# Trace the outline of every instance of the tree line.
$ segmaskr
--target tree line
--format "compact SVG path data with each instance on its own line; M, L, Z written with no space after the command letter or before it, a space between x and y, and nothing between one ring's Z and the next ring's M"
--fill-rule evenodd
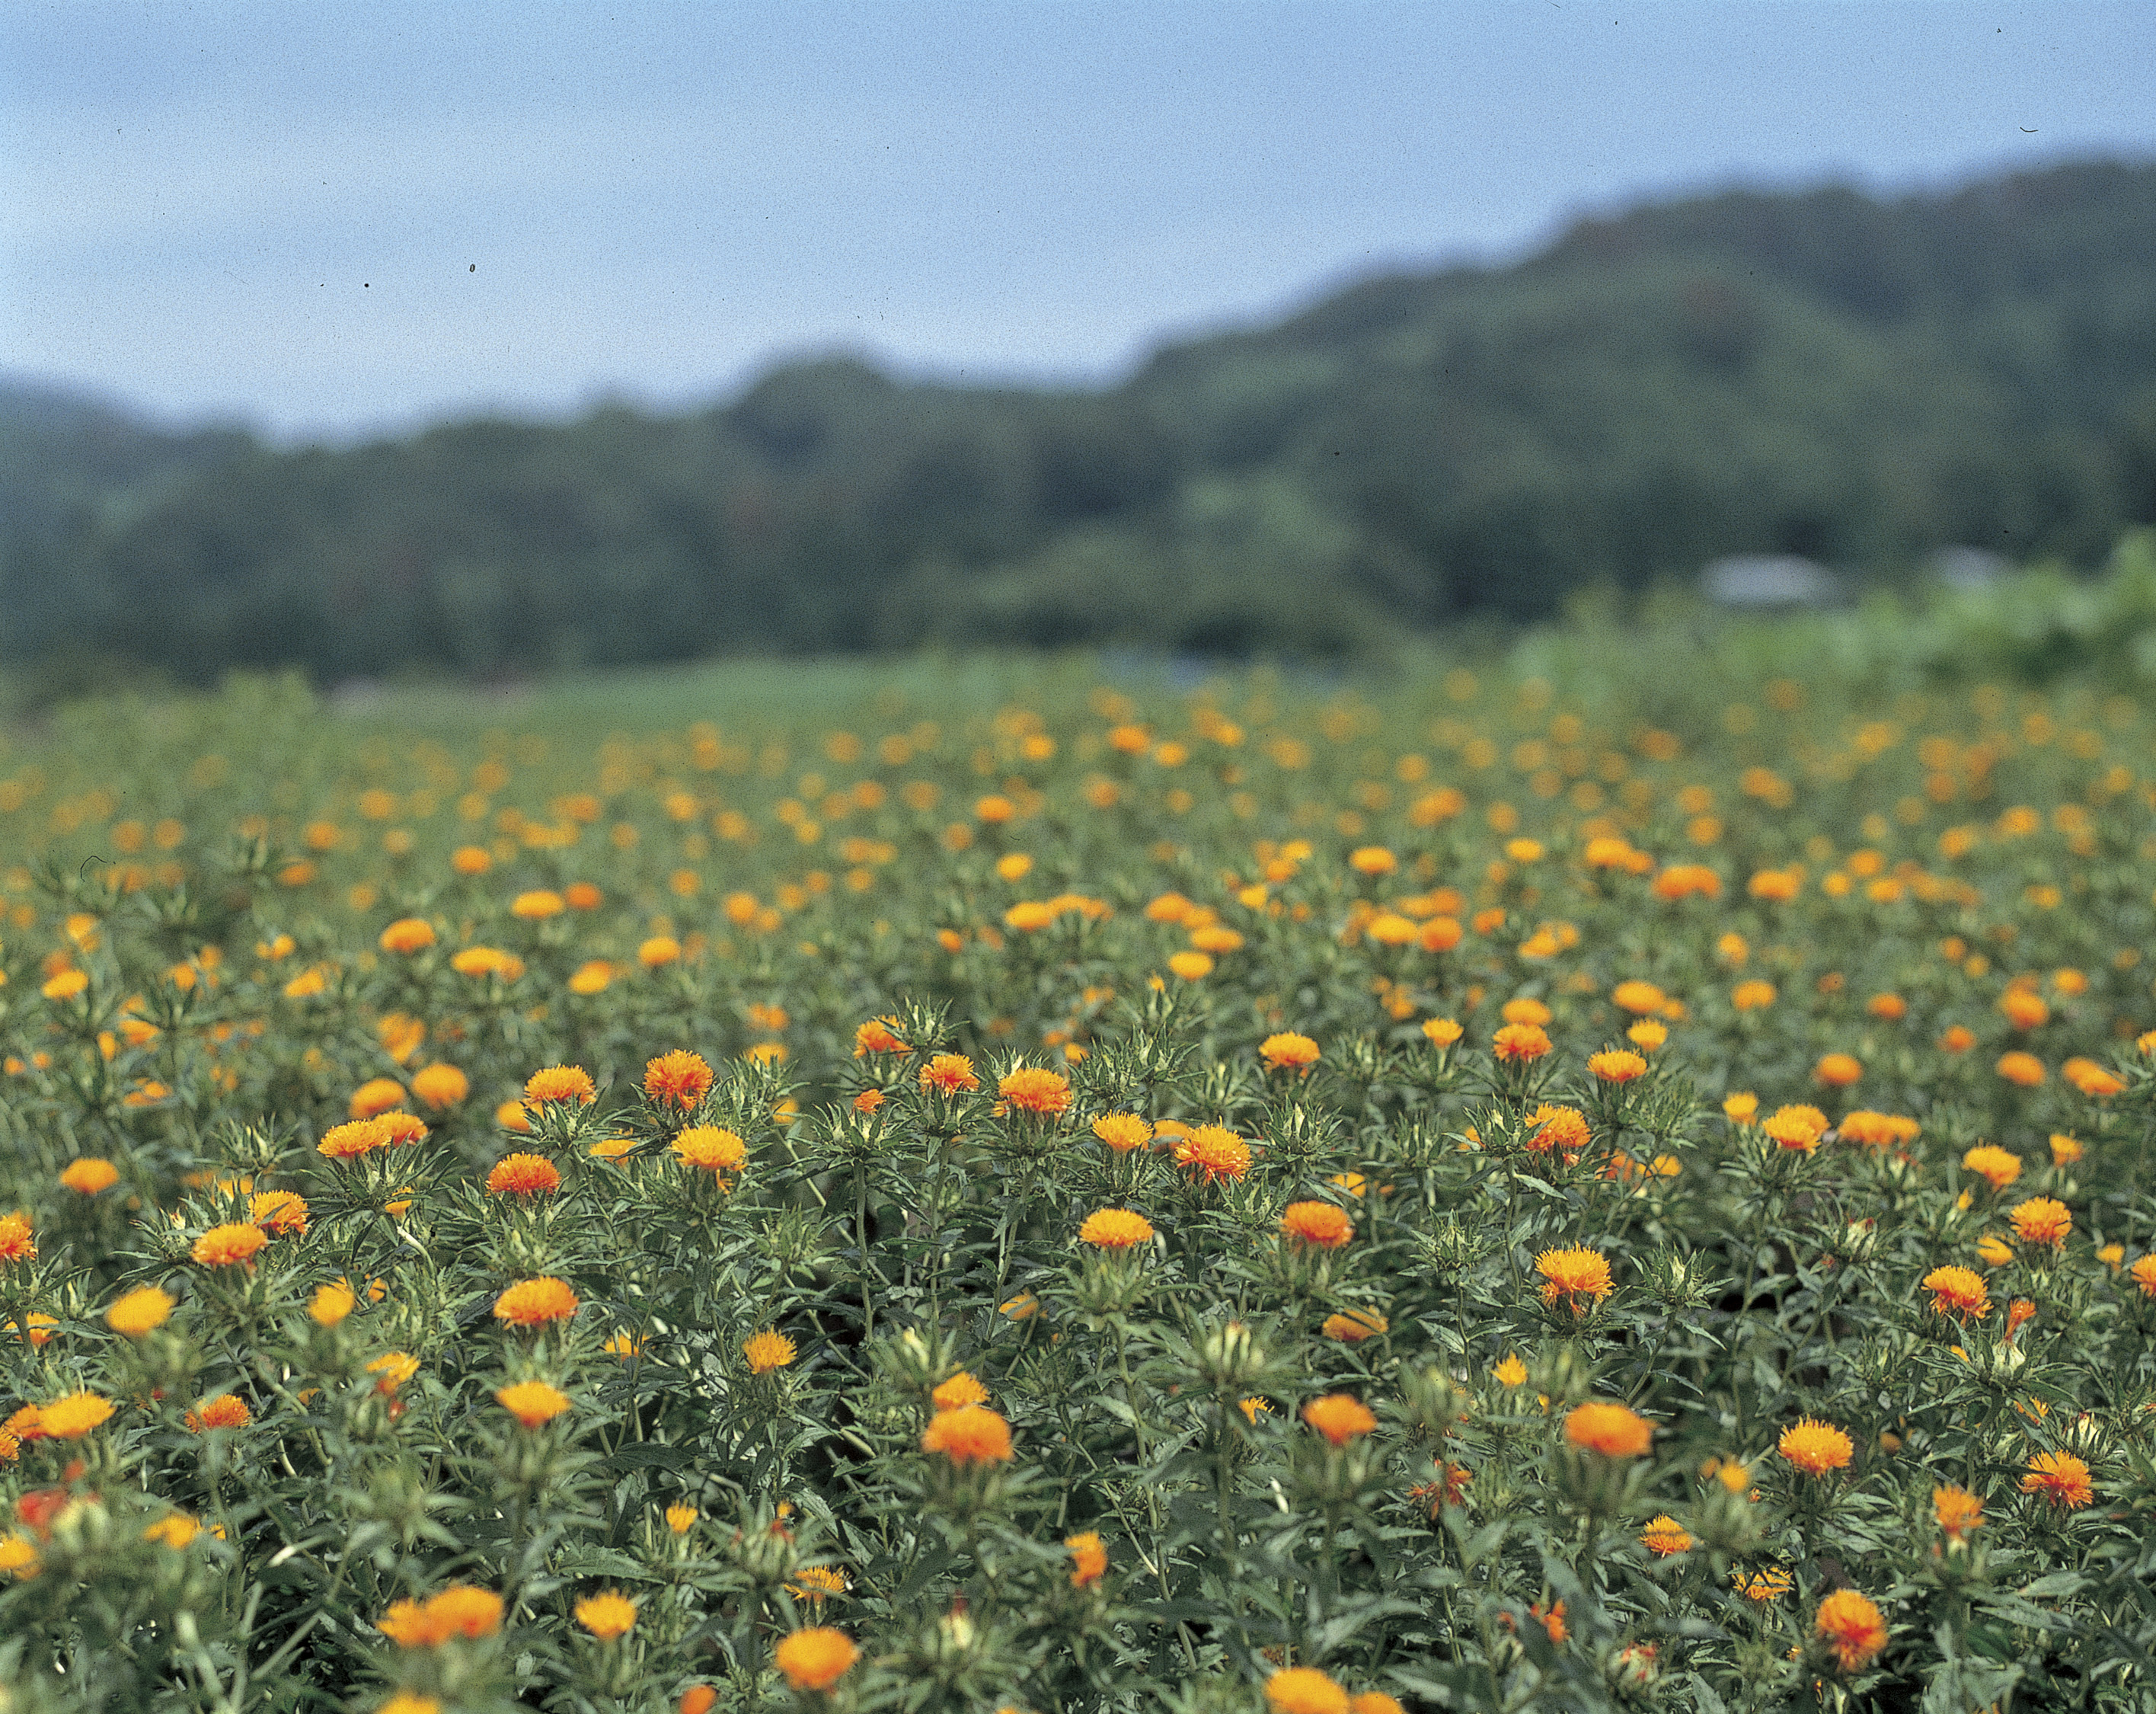
M1340 655L1459 619L1534 620L1586 589L1640 592L1732 552L1796 552L1892 584L1948 543L2093 565L2125 528L2156 517L2156 167L2092 162L1889 201L1845 188L1699 197L1580 222L1523 263L1370 279L1272 326L1163 348L1123 384L1096 391L961 388L901 381L848 357L788 364L706 411L663 416L608 406L566 425L474 419L351 450L277 450L241 431L171 437L18 389L0 397L0 661L150 667L192 682L236 667L300 666L322 680L429 669L485 674L755 651L849 652L937 643L1127 644L1219 654Z

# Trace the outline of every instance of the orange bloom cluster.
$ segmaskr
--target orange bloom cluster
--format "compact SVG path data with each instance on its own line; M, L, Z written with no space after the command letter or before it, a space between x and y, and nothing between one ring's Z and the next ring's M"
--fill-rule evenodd
M496 1318L514 1325L528 1328L542 1326L572 1317L578 1311L579 1300L566 1282L552 1276L541 1276L514 1284L498 1296L492 1310Z
M402 1649L434 1648L454 1639L475 1640L492 1634L500 1629L504 1610L501 1598L492 1592L470 1586L454 1585L421 1602L408 1598L395 1601L375 1627Z
M935 1413L920 1443L923 1452L941 1454L955 1466L964 1468L1009 1462L1014 1455L1009 1423L1000 1414L982 1405L966 1405Z
M1347 1212L1334 1203L1312 1201L1291 1203L1281 1216L1280 1227L1284 1235L1299 1243L1328 1250L1342 1248L1353 1238L1354 1228Z

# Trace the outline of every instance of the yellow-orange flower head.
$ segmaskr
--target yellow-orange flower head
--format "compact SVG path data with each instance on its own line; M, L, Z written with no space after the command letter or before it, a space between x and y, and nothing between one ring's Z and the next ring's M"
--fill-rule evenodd
M2020 1158L2008 1150L1993 1145L1983 1144L1969 1149L1963 1157L1962 1167L1983 1178L1994 1191L2000 1190L2020 1177L2024 1166Z
M2059 1246L2071 1230L2072 1215L2063 1203L2049 1197L2035 1197L2024 1202L2012 1210L2010 1216L2017 1240L2024 1243Z
M778 1642L773 1660L792 1690L798 1691L821 1691L829 1689L859 1659L859 1648L843 1632L830 1627L813 1627L793 1632Z
M1104 1576L1107 1567L1107 1557L1102 1540L1096 1533L1086 1532L1065 1539L1064 1545L1072 1556L1073 1564L1069 1580L1074 1588L1086 1588L1099 1583Z
M1493 1049L1497 1060L1507 1063L1527 1063L1543 1058L1552 1050L1551 1040L1543 1028L1534 1024L1514 1023L1503 1026L1496 1032L1493 1039Z
M497 1319L520 1327L538 1327L572 1317L579 1309L579 1300L565 1281L552 1276L542 1276L514 1284L498 1296L492 1311Z
M96 1196L118 1181L120 1176L117 1169L110 1161L97 1157L83 1157L74 1161L59 1175L59 1181L64 1187L85 1196Z
M1621 1404L1606 1401L1590 1401L1573 1408L1567 1415L1564 1425L1565 1438L1573 1445L1614 1459L1640 1456L1650 1449L1653 1424Z
M569 1410L571 1403L564 1394L547 1383L535 1380L517 1383L498 1390L495 1395L498 1403L528 1429L536 1429Z
M550 1194L559 1189L562 1181L559 1171L545 1157L526 1153L514 1153L505 1157L490 1170L485 1184L489 1192L496 1195L536 1196Z
M1078 1235L1081 1241L1102 1249L1122 1251L1151 1242L1155 1230L1143 1215L1116 1207L1096 1211L1083 1222Z
M1848 1466L1853 1455L1853 1444L1849 1435L1840 1428L1806 1417L1783 1431L1777 1443L1781 1456L1803 1474L1820 1478Z
M1219 1125L1203 1125L1177 1140L1173 1153L1178 1164L1194 1168L1199 1177L1208 1182L1239 1180L1248 1171L1251 1159L1249 1145L1232 1132Z
M121 1295L109 1307L105 1315L108 1325L125 1336L139 1339L165 1323L177 1301L157 1286L145 1286Z
M213 1227L196 1240L190 1251L194 1261L204 1266L253 1265L253 1258L270 1242L266 1233L253 1222L233 1222Z
M700 1054L684 1049L677 1049L648 1061L644 1083L646 1096L655 1104L685 1110L693 1107L711 1088L713 1076L710 1067Z
M671 1143L672 1152L686 1165L724 1180L742 1173L747 1161L747 1148L744 1140L731 1130L700 1125L684 1130Z
M1544 1251L1536 1258L1536 1270L1546 1280L1543 1291L1543 1302L1553 1307L1562 1302L1576 1314L1584 1314L1609 1295L1613 1289L1610 1269L1603 1253L1586 1246Z
M1019 1067L1004 1077L998 1084L998 1094L1014 1109L1050 1119L1060 1114L1070 1105L1071 1092L1069 1082L1062 1074L1048 1069Z
M742 1355L752 1375L760 1376L793 1363L797 1354L794 1344L788 1336L774 1330L763 1330L752 1336L743 1343Z
M1829 1645L1842 1672L1851 1675L1861 1670L1882 1652L1888 1639L1887 1628L1877 1607L1866 1597L1854 1589L1838 1589L1824 1598L1815 1619L1815 1634Z
M2032 1456L2020 1485L2023 1492L2042 1496L2056 1507L2070 1510L2087 1506L2093 1501L2093 1492L2089 1468L2081 1458L2066 1452L2046 1452ZM49 1422L51 1407L45 1408Z
M1009 1462L1014 1455L1008 1423L1000 1414L981 1405L968 1405L936 1413L921 1441L923 1452L942 1454L952 1464L963 1468Z
M1282 1233L1291 1240L1315 1248L1330 1250L1342 1248L1353 1239L1354 1226L1345 1211L1334 1203L1312 1201L1291 1203L1281 1216L1280 1226Z
M1268 1068L1306 1072L1318 1061L1321 1053L1318 1045L1312 1037L1295 1032L1283 1032L1267 1037L1260 1046L1261 1060Z
M1347 1394L1333 1394L1314 1399L1305 1406L1301 1413L1304 1421L1335 1447L1374 1431L1378 1423L1373 1414L1359 1401Z
M578 1600L573 1608L574 1619L580 1626L602 1642L617 1639L634 1627L639 1613L637 1604L618 1592L609 1591Z
M1317 1668L1291 1667L1274 1672L1267 1681L1265 1695L1271 1714L1350 1714L1349 1699L1345 1689Z
M978 1090L979 1081L969 1057L948 1053L933 1055L918 1075L921 1088L947 1096Z
M38 1408L36 1427L45 1435L57 1439L73 1440L80 1439L114 1415L114 1403L92 1391L81 1390Z
M1958 1315L1963 1321L1987 1315L1989 1305L1986 1282L1974 1270L1958 1265L1946 1265L1933 1269L1922 1280L1922 1288L1933 1295L1933 1309L1937 1314Z
M1152 1127L1147 1120L1135 1114L1116 1113L1105 1115L1095 1121L1091 1128L1094 1135L1114 1154L1127 1154L1147 1144L1152 1137Z
M531 1074L524 1086L523 1100L527 1106L536 1107L550 1104L591 1104L596 1099L596 1088L591 1077L579 1067L558 1065L545 1068Z

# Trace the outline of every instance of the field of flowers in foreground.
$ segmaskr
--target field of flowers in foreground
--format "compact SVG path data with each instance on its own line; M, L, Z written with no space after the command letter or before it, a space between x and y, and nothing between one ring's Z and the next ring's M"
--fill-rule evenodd
M0 1706L10 1710L1193 1709L1383 1714L1397 1708L2148 1708L2156 1694L2156 1240L2148 1166L2156 795L2148 721L2128 703L1984 689L1879 703L1776 679L1658 726L1613 696L1459 673L1366 700L1310 701L1253 680L1188 698L1061 691L979 716L865 697L860 717L617 734L421 739L337 723L275 687L146 712L95 711L0 755Z

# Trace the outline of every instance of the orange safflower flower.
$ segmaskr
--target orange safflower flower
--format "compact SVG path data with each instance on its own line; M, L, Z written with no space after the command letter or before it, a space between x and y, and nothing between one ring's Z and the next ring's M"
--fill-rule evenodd
M1283 1032L1269 1036L1260 1046L1261 1059L1268 1068L1306 1072L1321 1057L1318 1045L1312 1037L1295 1032Z
M0 1216L0 1264L35 1259L38 1253L33 1237L31 1224L26 1212L18 1212Z
M470 1094L470 1079L460 1068L445 1063L439 1063L424 1067L413 1075L412 1081L413 1094L428 1108L439 1111L461 1103Z
M1815 1068L1815 1078L1822 1083L1835 1088L1845 1087L1859 1080L1863 1073L1863 1065L1855 1057L1845 1053L1831 1053L1822 1057Z
M1562 1301L1577 1315L1584 1314L1612 1292L1612 1275L1606 1257L1591 1247L1578 1246L1546 1251L1537 1257L1535 1266L1546 1282L1542 1292L1544 1303L1553 1307Z
M1656 1516L1645 1526L1640 1538L1642 1544L1657 1558L1667 1557L1688 1551L1692 1545L1692 1536L1675 1518L1666 1514Z
M1305 1406L1301 1413L1304 1421L1336 1448L1376 1429L1377 1418L1361 1402L1347 1394L1333 1394L1313 1400Z
M236 1395L228 1393L204 1402L198 1411L185 1413L182 1423L190 1432L203 1433L213 1430L231 1430L244 1426L251 1420L251 1412L246 1402Z
M1493 1050L1497 1059L1507 1063L1527 1063L1546 1056L1553 1048L1550 1038L1540 1026L1527 1024L1509 1024L1499 1028L1493 1038Z
M1069 1108L1072 1096L1070 1083L1063 1075L1052 1070L1019 1067L999 1079L998 1094L1011 1108L1046 1118L1058 1116Z
M1221 1125L1204 1125L1177 1140L1173 1156L1178 1165L1193 1167L1205 1182L1240 1180L1248 1171L1251 1158L1249 1145Z
M2018 1242L2059 1246L2071 1230L2072 1217L2064 1204L2052 1198L2033 1197L2016 1206L2009 1215Z
M97 1157L82 1157L74 1161L59 1175L59 1182L64 1187L84 1196L95 1196L118 1181L119 1171L110 1161Z
M761 1376L791 1364L795 1360L797 1351L793 1341L787 1336L773 1329L767 1329L754 1334L742 1343L742 1354L752 1376Z
M689 1166L711 1173L722 1180L742 1172L747 1161L747 1147L744 1140L731 1130L701 1125L684 1130L669 1145L676 1156Z
M406 1099L406 1092L402 1084L394 1078L382 1077L367 1080L352 1093L349 1104L349 1117L354 1120L367 1120L399 1105Z
M1568 1166L1588 1147L1591 1134L1585 1116L1574 1108L1542 1104L1527 1117L1527 1123L1534 1127L1525 1141L1526 1149L1537 1153L1558 1152Z
M1009 1423L1000 1414L982 1405L968 1405L936 1413L921 1440L923 1452L942 1454L957 1468L1009 1462L1014 1457Z
M602 1642L611 1641L627 1633L635 1624L639 1612L637 1603L616 1591L608 1591L576 1601L572 1610L577 1624Z
M1933 1489L1933 1499L1936 1520L1950 1542L1960 1542L1984 1522L1980 1500L1958 1486L1951 1485Z
M249 1218L255 1223L276 1236L301 1236L307 1232L311 1212L303 1196L290 1191L274 1190L253 1194L249 1199Z
M1922 1287L1933 1294L1933 1309L1936 1314L1957 1315L1963 1320L1986 1316L1989 1307L1987 1286L1983 1278L1974 1270L1957 1265L1945 1265L1933 1269L1923 1279Z
M920 1073L919 1082L923 1089L931 1089L946 1096L978 1090L980 1084L969 1057L952 1053L935 1054Z
M1565 1418L1564 1433L1571 1444L1615 1459L1641 1455L1650 1450L1654 1424L1623 1405L1609 1401L1590 1401L1573 1408Z
M1152 1137L1152 1127L1147 1121L1135 1114L1116 1113L1105 1115L1093 1122L1091 1131L1111 1151L1118 1154L1127 1153L1147 1144Z
M177 1301L157 1286L144 1286L123 1295L109 1307L105 1316L108 1325L127 1338L139 1338L164 1324Z
M854 1057L860 1058L871 1053L905 1053L911 1051L899 1034L900 1021L893 1016L870 1019L860 1026L856 1032Z
M987 1404L990 1396L985 1386L968 1372L961 1370L932 1389L930 1397L934 1408L939 1412L973 1405Z
M690 1050L677 1049L648 1061L644 1083L644 1093L654 1104L685 1110L694 1106L711 1088L714 1075L703 1057Z
M514 1284L499 1295L492 1310L495 1318L521 1327L536 1327L572 1317L579 1310L579 1300L566 1282L552 1276L541 1276Z
M1373 1309L1363 1307L1329 1315L1321 1326L1322 1336L1339 1342L1357 1345L1369 1338L1386 1334L1390 1330L1387 1318Z
M485 1181L485 1188L493 1194L528 1196L550 1194L559 1189L562 1181L560 1171L547 1158L527 1153L512 1153L498 1162L490 1171Z
M1266 1681L1265 1696L1270 1714L1351 1714L1347 1691L1323 1672L1314 1668L1291 1667L1274 1672Z
M232 1222L213 1227L196 1240L190 1251L194 1261L204 1266L252 1265L254 1257L270 1240L261 1228L250 1222Z
M43 1435L58 1439L79 1440L109 1419L116 1408L110 1401L93 1392L83 1389L37 1408L34 1426ZM18 1430L18 1438L31 1438Z
M2033 1088L2041 1086L2046 1081L2046 1073L2042 1062L2032 1054L2019 1050L2003 1054L1996 1063L1996 1071L2001 1078L2020 1087Z
M1964 1154L1961 1163L1964 1169L1984 1179L1994 1191L1999 1190L2019 1177L2023 1169L2021 1159L2010 1151L1993 1145L1983 1144L1972 1148Z
M1778 1441L1778 1450L1784 1458L1805 1475L1819 1478L1849 1466L1855 1449L1850 1436L1842 1428L1806 1417L1784 1430Z
M552 1103L590 1104L596 1099L596 1088L591 1077L580 1067L557 1065L542 1068L528 1077L523 1090L523 1103L535 1108Z
M2042 1496L2056 1507L2072 1509L2088 1506L2094 1497L2089 1468L2080 1458L2065 1452L2046 1452L2032 1456L2020 1485L2023 1492Z
M1844 1674L1854 1674L1866 1666L1883 1651L1888 1639L1887 1627L1877 1607L1860 1592L1847 1588L1833 1591L1822 1600L1815 1619L1814 1634L1828 1644Z
M532 1380L506 1387L495 1392L496 1401L527 1429L536 1429L571 1408L567 1397L545 1382Z
M2084 1097L2100 1099L2117 1095L2125 1090L2126 1083L2122 1078L2095 1061L2079 1056L2068 1059L2061 1068L2061 1074Z
M1648 1063L1640 1053L1620 1049L1599 1052L1590 1056L1587 1063L1591 1073L1602 1082L1620 1084L1634 1080L1645 1074Z
M424 919L407 918L393 922L382 931L378 943L382 951L408 955L435 944L437 937L434 927Z
M842 1632L832 1627L814 1627L795 1631L782 1639L775 1649L773 1660L793 1691L826 1691L850 1670L860 1656L857 1646Z
M1097 1533L1084 1532L1065 1540L1064 1546L1072 1554L1073 1567L1070 1574L1070 1585L1076 1588L1086 1588L1100 1582L1106 1571L1107 1559L1104 1544Z
M350 1121L334 1127L324 1134L317 1145L317 1153L333 1160L352 1160L386 1145L386 1134L378 1120Z
M1143 1216L1118 1207L1096 1211L1083 1222L1078 1234L1080 1241L1105 1249L1121 1251L1152 1241L1155 1229Z
M1809 1155L1817 1150L1828 1127L1825 1114L1816 1108L1799 1104L1781 1107L1762 1123L1762 1129L1782 1150Z
M1298 1242L1324 1249L1337 1249L1346 1245L1353 1237L1353 1224L1345 1211L1334 1203L1312 1201L1291 1203L1283 1211L1279 1225L1283 1234Z

